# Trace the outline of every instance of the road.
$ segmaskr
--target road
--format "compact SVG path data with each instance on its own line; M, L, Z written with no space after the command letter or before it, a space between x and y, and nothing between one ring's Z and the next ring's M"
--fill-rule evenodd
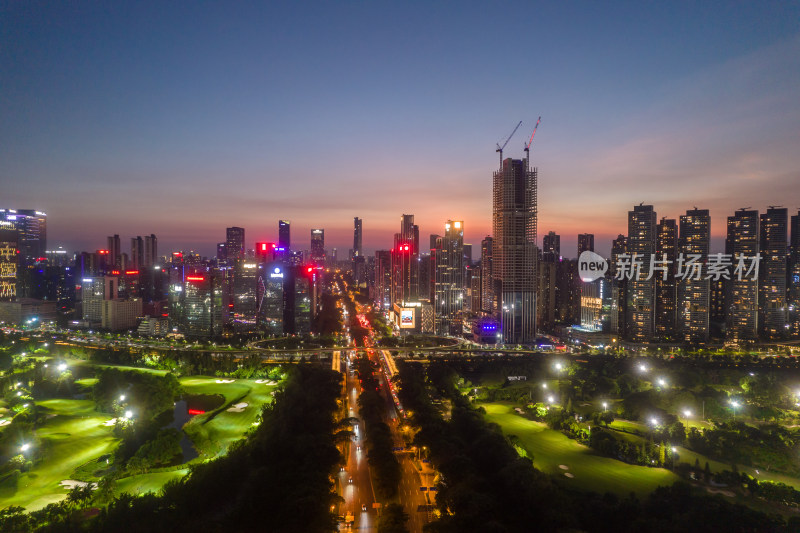
M345 531L349 529L359 531L377 531L377 510L372 507L375 500L365 448L358 449L362 446L363 425L359 423L355 429L356 435L353 440L345 445L346 462L345 471L339 473L339 485L342 490L341 494L345 501L339 508L339 515L353 514L354 518L354 523L351 529L340 526L340 530ZM360 418L357 402L361 389L358 379L345 370L346 400L349 416ZM362 505L366 506L366 511L362 511ZM348 482L352 477L352 483Z

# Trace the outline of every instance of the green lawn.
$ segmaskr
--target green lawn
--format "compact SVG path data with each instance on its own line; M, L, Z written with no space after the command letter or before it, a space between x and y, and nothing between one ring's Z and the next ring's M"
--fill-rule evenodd
M172 471L143 474L132 476L118 480L114 487L114 492L116 496L126 492L134 495L152 492L159 492L164 485L173 479L177 479L181 478L189 473L189 469L181 469Z
M613 492L623 496L633 492L642 495L650 492L659 486L672 484L680 478L668 470L627 464L613 459L596 455L587 447L567 437L560 432L549 429L544 424L529 420L515 413L512 405L501 403L484 403L487 420L499 424L505 435L517 435L520 443L534 458L534 464L538 469L555 476L568 486L599 492ZM568 478L565 473L572 473L575 478ZM568 466L568 470L562 469L560 465Z
M196 416L184 426L184 430L193 442L203 458L207 458L224 454L232 443L240 439L246 431L250 429L261 412L263 405L272 401L272 393L278 386L258 383L253 380L238 379L233 383L216 383L218 378L196 377L181 378L180 382L187 394L219 394L225 397L225 403L218 411ZM242 412L229 412L228 408L240 403L248 403Z
M38 452L44 455L30 471L23 473L15 484L7 479L0 487L0 509L16 504L30 510L35 510L64 498L67 491L58 484L61 480L71 479L73 471L81 465L100 456L111 452L116 448L118 441L112 434L113 427L102 425L111 417L94 412L94 403L89 400L76 400L54 399L37 402L38 407L45 410L53 417L46 421L44 425L36 430L36 435L40 442Z

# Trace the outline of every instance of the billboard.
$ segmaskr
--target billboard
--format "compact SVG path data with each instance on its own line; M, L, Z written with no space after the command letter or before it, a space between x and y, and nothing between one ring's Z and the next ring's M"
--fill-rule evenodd
M401 308L400 313L400 329L411 329L415 327L414 312L414 308Z

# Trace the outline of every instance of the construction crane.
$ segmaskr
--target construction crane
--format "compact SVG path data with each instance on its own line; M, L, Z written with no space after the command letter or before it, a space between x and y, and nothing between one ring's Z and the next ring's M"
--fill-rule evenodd
M530 139L527 144L525 144L524 150L526 153L526 158L529 158L529 150L531 145L532 145L534 138L536 132L541 119L541 116L539 116L536 123L531 136Z
M499 152L500 156L500 163L502 166L503 154L503 150L513 136L521 125L523 121L519 121L519 122L501 147L498 142L496 152Z

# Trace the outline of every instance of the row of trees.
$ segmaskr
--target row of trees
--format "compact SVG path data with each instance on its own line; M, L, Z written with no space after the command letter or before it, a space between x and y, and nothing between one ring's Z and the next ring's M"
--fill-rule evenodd
M358 371L363 391L360 395L358 401L360 414L365 424L366 443L368 452L368 462L375 472L376 482L376 490L383 499L393 498L397 494L401 473L400 465L393 451L394 444L391 430L384 420L387 407L386 399L380 394L378 381L373 375L373 368L367 357L361 357L358 362Z
M688 531L776 532L787 530L780 518L767 516L740 505L730 504L720 497L697 494L686 484L659 488L642 502L634 496L622 499L612 495L568 491L555 484L551 479L534 468L530 460L520 456L508 440L463 398L455 386L457 376L447 365L434 363L426 367L406 363L400 366L401 386L400 399L413 414L412 421L417 427L416 444L428 446L433 463L442 475L437 502L443 517L429 526L432 532L481 531L527 532L533 529L548 531L575 529L589 532ZM426 387L431 387L452 401L451 419L447 422L431 404Z

